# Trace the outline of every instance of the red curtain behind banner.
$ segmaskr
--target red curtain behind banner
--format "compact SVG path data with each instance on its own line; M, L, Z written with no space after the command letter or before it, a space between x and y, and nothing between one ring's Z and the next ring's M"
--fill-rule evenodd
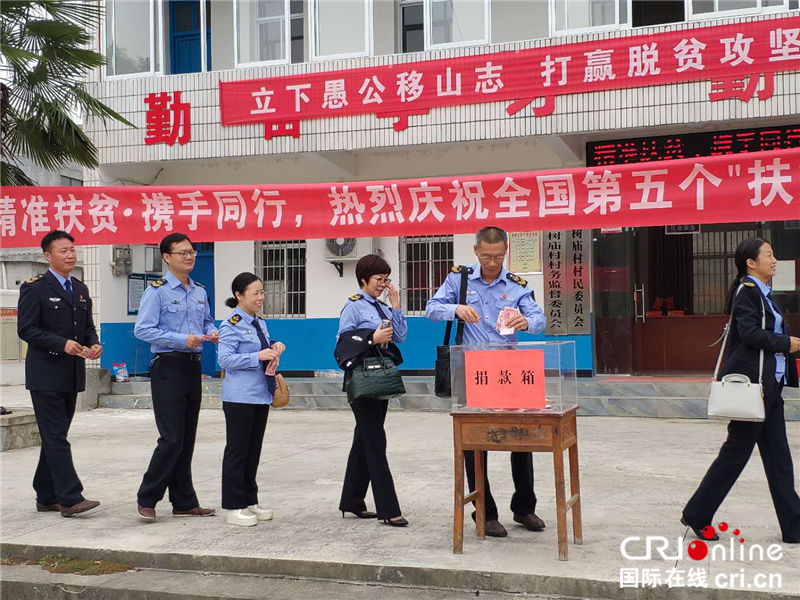
M28 187L5 188L0 199L0 245L4 248L37 246L44 233L57 228L70 232L82 244L154 244L171 231L185 231L196 241L275 240L347 237L371 237L471 233L486 225L496 225L510 231L527 231L790 220L800 219L800 148L776 151L613 166L505 174L367 182L228 186L152 186L64 188Z

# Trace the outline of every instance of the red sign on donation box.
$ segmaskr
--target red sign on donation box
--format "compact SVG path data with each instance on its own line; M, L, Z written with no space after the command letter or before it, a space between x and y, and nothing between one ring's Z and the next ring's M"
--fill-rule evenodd
M466 404L468 408L507 409L544 409L546 405L545 385L544 350L498 350L496 351L465 351L464 356L466 384Z

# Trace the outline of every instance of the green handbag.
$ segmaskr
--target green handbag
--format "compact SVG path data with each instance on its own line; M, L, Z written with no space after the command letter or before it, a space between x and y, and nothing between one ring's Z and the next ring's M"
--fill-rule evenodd
M393 361L379 353L379 356L372 356L365 358L362 362L347 373L348 377L345 383L348 401L371 399L386 400L405 394L406 390L399 371Z

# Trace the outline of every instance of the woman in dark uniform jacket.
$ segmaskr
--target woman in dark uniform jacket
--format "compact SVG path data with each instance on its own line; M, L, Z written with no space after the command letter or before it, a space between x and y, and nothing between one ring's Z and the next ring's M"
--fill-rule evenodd
M789 335L785 320L774 301L767 283L774 276L777 263L771 245L762 239L752 238L742 242L736 250L735 259L738 274L729 291L725 311L733 314L727 347L727 356L722 375L737 373L748 376L752 382L758 382L760 350L764 349L763 383L765 418L763 422L730 421L728 428L728 437L697 490L683 510L682 522L702 538L702 529L711 524L714 515L746 465L756 444L759 448L784 543L800 543L800 498L795 490L792 459L787 438L782 391L784 386L798 387L797 358L791 354L800 351L800 339ZM762 319L765 315L765 325L762 329Z

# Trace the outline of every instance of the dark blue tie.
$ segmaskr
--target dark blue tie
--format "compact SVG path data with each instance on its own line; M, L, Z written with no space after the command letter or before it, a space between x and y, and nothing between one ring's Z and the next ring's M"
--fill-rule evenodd
M270 347L260 325L258 317L254 317L252 324L255 328L258 337L261 344L261 350L266 349ZM267 378L268 389L270 393L274 395L276 385L274 376L266 376ZM269 361L261 361L262 373L266 370Z
M67 297L71 304L74 304L74 293L70 279L67 279L64 284Z

